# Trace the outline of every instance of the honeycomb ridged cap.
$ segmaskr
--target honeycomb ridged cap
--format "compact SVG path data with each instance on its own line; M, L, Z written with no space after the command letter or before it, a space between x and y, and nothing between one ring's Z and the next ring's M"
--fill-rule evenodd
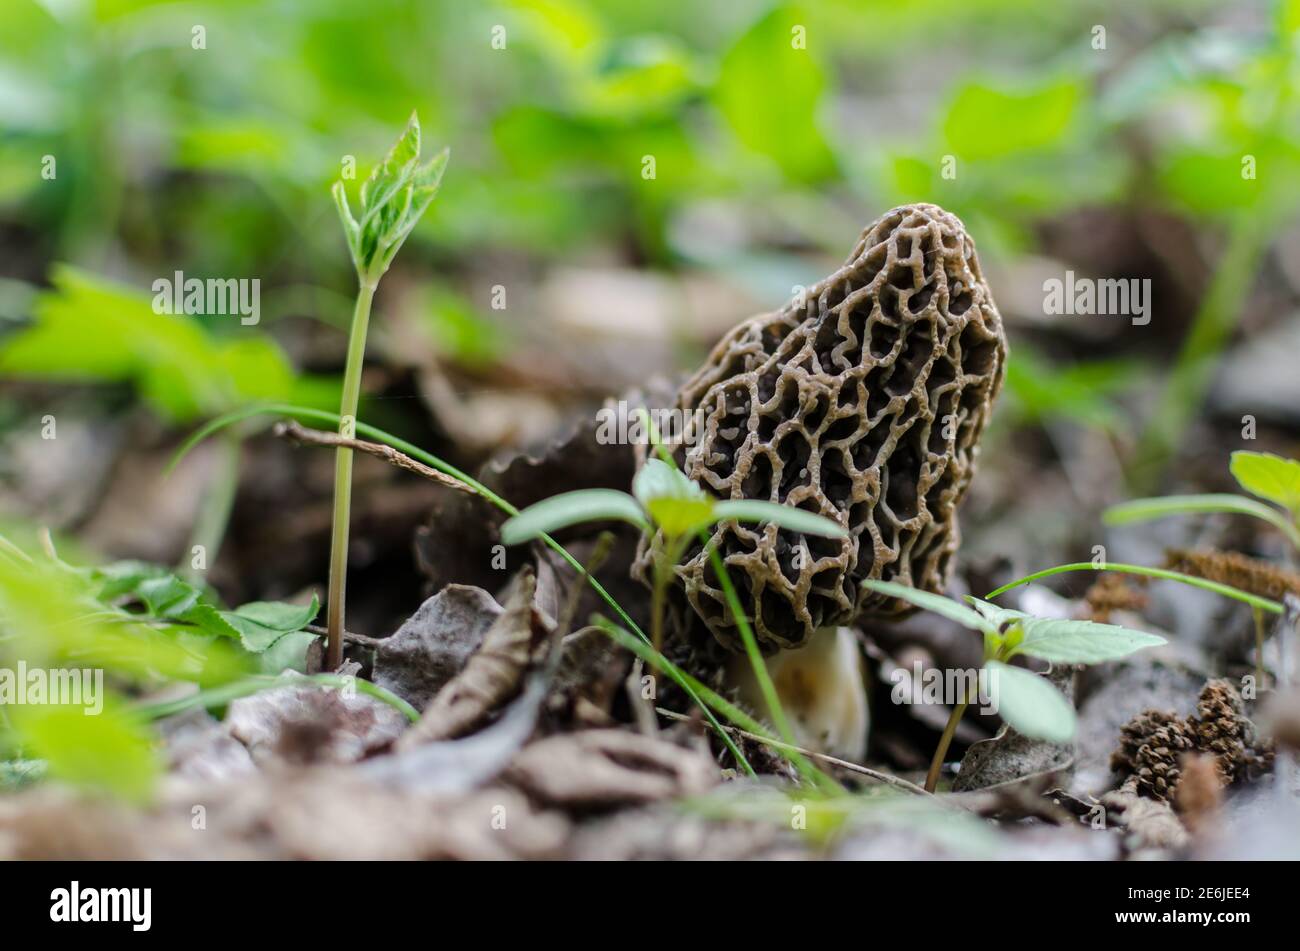
M850 622L863 611L897 615L909 606L862 590L863 579L892 580L939 593L943 590L959 538L956 509L969 484L979 441L1003 378L1007 350L1002 322L981 271L973 242L959 219L933 204L895 207L867 228L842 267L774 313L749 320L730 331L678 393L676 406L699 425L693 441L675 452L687 475L720 499L758 499L792 505L829 517L850 530L848 539L817 538L766 525L719 523L711 534L746 604L754 605L753 627L764 651L799 647L821 626ZM675 570L692 607L722 646L738 651L742 644L706 555L698 545ZM646 578L652 546L643 545L636 573Z

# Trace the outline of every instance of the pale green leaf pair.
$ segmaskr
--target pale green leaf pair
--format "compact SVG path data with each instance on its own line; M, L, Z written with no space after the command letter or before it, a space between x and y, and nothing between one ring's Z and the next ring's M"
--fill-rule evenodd
M875 592L897 598L947 618L982 634L985 640L985 667L990 671L996 694L992 701L1001 716L1022 734L1055 742L1066 742L1074 735L1075 715L1068 701L1049 682L1031 672L1005 663L1020 654L1060 664L1093 664L1121 658L1143 648L1166 643L1158 636L1114 625L1066 619L1038 618L968 596L972 609L948 598L895 582L867 580L862 585Z
M843 537L848 533L834 522L820 515L774 503L747 500L715 501L680 471L659 459L650 458L633 481L633 494L607 489L580 490L561 494L531 506L507 521L502 528L502 541L509 546L580 523L610 519L628 522L644 533L656 526L672 538L683 538L718 521L729 520L761 523L770 522L792 531L826 537Z
M413 112L407 126L385 158L373 171L360 190L360 221L353 216L342 180L334 184L333 193L353 261L361 280L372 285L385 273L399 249L427 209L438 191L449 157L449 148L444 148L423 165L419 164L421 140L418 118Z

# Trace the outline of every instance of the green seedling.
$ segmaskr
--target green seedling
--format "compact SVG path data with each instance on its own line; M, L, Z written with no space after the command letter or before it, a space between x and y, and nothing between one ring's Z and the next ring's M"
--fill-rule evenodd
M1022 668L1011 666L1010 661L1020 655L1058 664L1094 664L1121 658L1141 649L1166 643L1163 637L1118 626L1078 620L1038 618L968 596L969 607L954 600L894 582L867 580L862 585L876 592L894 597L947 618L983 635L983 667L990 672L991 703L1005 722L1024 735L1054 743L1065 743L1073 738L1077 723L1071 702L1043 677ZM972 697L961 696L951 712L928 771L924 789L933 792L954 733Z
M826 537L845 537L844 528L822 516L788 506L762 501L713 499L665 458L650 458L635 477L632 494L606 489L580 490L562 494L529 507L502 526L502 542L511 546L578 523L615 519L631 524L644 534L662 533L662 544L656 546L652 582L652 649L659 656L662 643L665 603L673 572L692 540L698 538L706 550L742 636L756 678L776 726L786 744L794 746L794 738L744 610L719 553L709 543L707 529L718 522L728 520L775 524L782 529ZM800 754L792 754L792 761L816 783L817 772Z
M340 434L351 439L355 434L365 344L372 301L379 281L437 193L450 154L446 147L424 164L420 164L420 126L413 112L406 129L360 189L359 220L353 216L343 182L335 182L333 193L359 284L348 344L340 411ZM327 665L335 670L342 662L351 481L353 454L351 448L337 448L327 616Z
M1245 515L1265 521L1283 534L1296 551L1300 553L1300 462L1268 453L1237 451L1231 454L1229 469L1241 488L1257 498L1224 493L1172 496L1139 499L1113 506L1104 513L1103 519L1107 524L1118 525L1183 514L1224 513ZM1265 630L1262 612L1282 613L1282 607L1267 599L1257 598L1251 601L1255 625L1257 683L1263 683L1263 649ZM1232 597L1245 593L1230 589L1218 591Z

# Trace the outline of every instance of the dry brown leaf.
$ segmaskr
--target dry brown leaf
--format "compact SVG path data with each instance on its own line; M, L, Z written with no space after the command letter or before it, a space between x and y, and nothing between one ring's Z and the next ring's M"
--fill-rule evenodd
M491 713L517 693L530 660L535 634L543 625L534 608L534 597L537 587L536 574L526 567L519 575L519 581L502 611L484 634L480 648L469 657L463 669L443 687L425 710L421 719L400 741L399 749L409 749L424 743L457 738L469 732Z
M624 803L642 803L702 794L721 780L716 764L703 752L623 730L608 729L557 735L536 742L523 749L506 772L507 779L546 803L568 806L606 806Z

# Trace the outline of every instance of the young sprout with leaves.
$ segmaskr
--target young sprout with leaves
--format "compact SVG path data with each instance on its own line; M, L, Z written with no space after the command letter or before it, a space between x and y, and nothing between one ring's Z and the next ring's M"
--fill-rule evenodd
M1063 664L1094 664L1121 658L1142 648L1166 643L1162 637L1126 628L1088 621L1037 618L969 597L970 608L951 599L894 582L868 580L862 583L875 592L895 597L956 622L983 635L983 666L990 674L991 704L1008 724L1024 735L1054 743L1066 743L1074 737L1076 720L1071 702L1044 678L1027 670L1012 666L1009 661L1020 655ZM953 708L929 768L924 789L934 791L950 742L971 698L962 695Z
M663 618L666 596L675 568L693 537L708 545L707 529L717 522L728 520L774 524L787 530L826 537L844 537L845 529L825 517L780 504L753 500L717 500L664 459L650 458L634 478L632 494L606 489L579 490L561 494L529 507L502 525L502 541L510 546L575 524L608 519L624 520L648 535L657 529L665 538L654 563L652 593L652 646L657 657L662 644ZM782 739L793 747L794 738L738 596L719 554L710 547L709 555L741 632L756 678ZM790 758L803 773L817 782L818 773L797 753Z
M446 147L424 164L420 164L420 129L416 113L412 113L406 129L360 189L359 221L352 213L342 181L334 183L333 194L360 285L349 336L340 412L340 435L354 437L367 330L372 300L379 281L437 193L450 153ZM352 449L337 448L327 619L327 664L332 670L342 663L348 537L349 533Z

